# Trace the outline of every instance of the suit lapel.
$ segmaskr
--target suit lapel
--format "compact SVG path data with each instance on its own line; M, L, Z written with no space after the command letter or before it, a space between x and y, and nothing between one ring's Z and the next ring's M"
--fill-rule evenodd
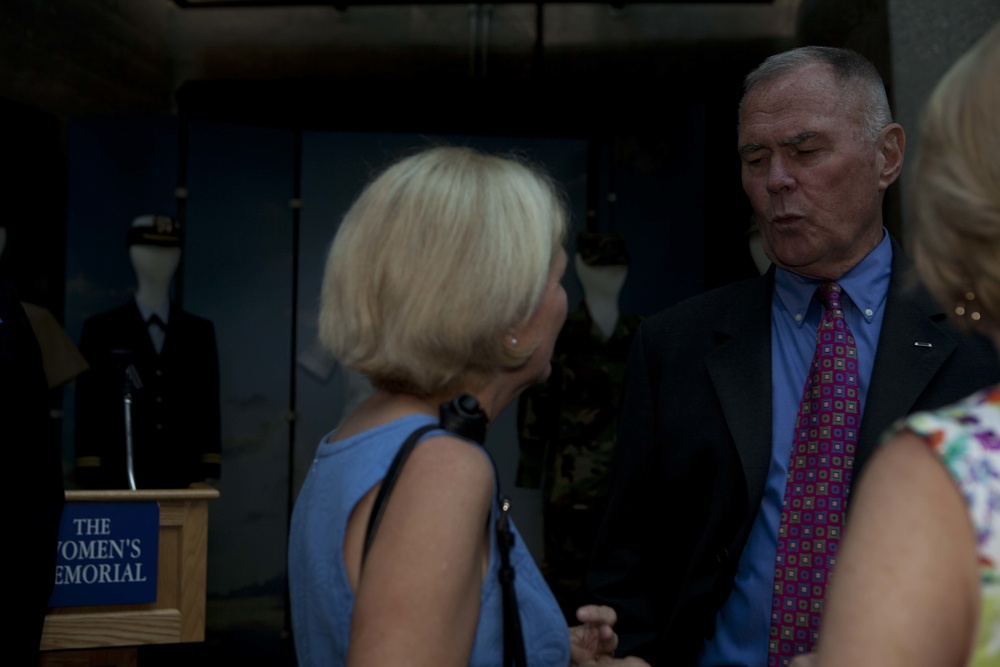
M707 358L708 371L722 407L728 429L740 457L747 485L748 506L754 513L760 504L770 463L772 419L770 306L773 277L773 268L768 275L756 282L757 290L748 292L741 303L735 303L721 320L714 334L719 345Z
M770 316L773 270L763 278L721 317L714 331L717 347L706 359L709 374L742 464L747 485L748 507L755 513L761 502L770 464L772 431L771 345ZM893 240L893 267L886 307L860 431L855 468L860 469L877 445L882 433L897 419L911 411L917 400L956 347L956 340L939 324L945 316L922 288L910 285L910 262Z
M910 283L911 263L903 254L899 246L893 241L893 269L877 351L860 431L855 467L860 468L877 446L882 434L893 422L911 411L918 398L956 347L956 341L938 324L945 316L922 289Z

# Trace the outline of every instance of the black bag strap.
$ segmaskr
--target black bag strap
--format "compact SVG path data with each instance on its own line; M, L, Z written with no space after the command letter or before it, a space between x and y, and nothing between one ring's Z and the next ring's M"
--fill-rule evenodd
M500 499L500 515L497 522L496 530L501 562L499 574L502 589L503 603L504 653L504 667L527 667L525 649L514 582L516 573L510 562L510 550L514 547L515 537L509 528L508 513L511 505L507 496Z
M362 567L364 563L385 509L387 499L395 485L402 470L403 465L421 437L427 432L441 428L436 424L431 424L414 430L397 452L383 480L382 484L374 502L374 506L370 515L366 531L366 537L362 554Z
M427 425L412 432L397 452L384 478L369 518L362 555L362 568L380 522L389 496L397 481L405 462L422 436L433 430L442 429L474 441L482 446L488 420L475 398L467 394L461 394L450 402L441 405L441 423ZM511 504L508 498L501 494L499 476L495 463L487 450L483 448L490 460L494 470L495 484L500 511L495 528L500 559L499 576L503 598L504 667L527 667L526 656L514 584L515 572L510 560L510 551L514 545L515 537L510 528L508 515Z

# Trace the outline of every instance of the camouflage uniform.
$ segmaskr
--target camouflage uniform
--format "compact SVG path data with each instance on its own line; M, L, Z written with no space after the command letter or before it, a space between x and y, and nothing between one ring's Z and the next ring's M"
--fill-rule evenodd
M610 472L625 370L632 339L640 321L639 316L622 314L611 337L607 339L594 322L583 303L567 320L558 338L553 355L551 376L547 382L533 387L522 394L519 411L520 455L517 486L542 489L544 525L544 574L568 618L573 618L576 607L585 602L581 598L584 573L610 491Z

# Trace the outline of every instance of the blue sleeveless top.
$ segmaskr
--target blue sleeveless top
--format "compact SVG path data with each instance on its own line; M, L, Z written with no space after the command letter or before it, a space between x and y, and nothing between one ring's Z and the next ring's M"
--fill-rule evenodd
M301 667L345 665L354 599L343 559L343 542L349 517L357 503L383 477L403 441L416 429L437 421L428 415L411 415L338 442L322 441L294 507L289 542L288 567L293 628L298 662ZM567 667L570 661L569 636L562 612L513 525L516 538L511 555L527 658L530 667ZM502 593L498 578L500 559L494 532L491 528L489 564L482 586L479 618L469 667L497 667L503 660ZM494 525L499 513L495 492L492 510ZM425 438L442 432L432 430Z

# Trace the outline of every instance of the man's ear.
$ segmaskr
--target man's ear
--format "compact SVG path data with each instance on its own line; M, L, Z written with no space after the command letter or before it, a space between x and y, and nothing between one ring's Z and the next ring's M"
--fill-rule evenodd
M879 189L883 191L897 179L901 171L903 163L905 150L905 134L903 128L897 123L891 123L881 130L879 137L878 149L881 157L881 167L879 173Z

